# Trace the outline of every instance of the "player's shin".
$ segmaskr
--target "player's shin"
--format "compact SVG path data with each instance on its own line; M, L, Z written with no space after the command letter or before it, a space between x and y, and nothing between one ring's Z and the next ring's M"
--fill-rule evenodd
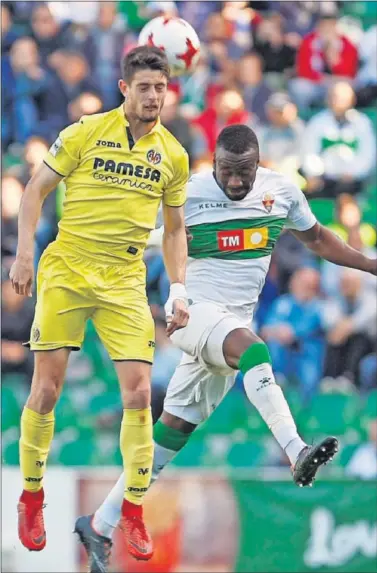
M153 426L151 410L150 407L142 409L124 409L120 437L120 446L122 454L125 473L124 488L124 498L135 505L141 505L144 496L148 489L150 483L153 457Z
M189 439L191 435L190 433L185 433L177 429L171 427L158 420L154 427L154 437L155 447L153 467L152 480L155 481L162 470L175 456L185 445Z
M306 445L302 440L298 434L297 429L288 405L281 389L276 383L272 369L270 355L267 346L263 343L255 343L248 348L242 355L239 362L239 367L244 376L244 384L247 395L250 401L257 409L280 445L285 451L290 460L291 464L294 465L300 452Z
M25 407L22 414L21 419L20 456L20 465L24 484L23 489L30 492L38 492L42 487L42 482L48 454L53 437L55 420L53 411L46 414L40 414L26 407Z
M151 485L157 480L163 468L169 463L188 441L190 434L184 433L174 429L170 428L158 420L154 427L154 454L151 481ZM111 538L121 516L121 508L124 496L124 485L125 481L124 474L122 474L102 504L94 514L93 522L93 526L97 533L107 538Z

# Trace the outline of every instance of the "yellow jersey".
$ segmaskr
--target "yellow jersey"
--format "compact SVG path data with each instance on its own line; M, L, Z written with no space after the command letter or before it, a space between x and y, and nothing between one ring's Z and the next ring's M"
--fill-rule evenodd
M142 257L151 230L155 228L157 213L161 200L165 205L175 207L183 205L186 199L186 185L189 175L188 156L185 150L169 131L158 121L150 132L134 143L122 105L120 107L105 113L82 117L80 121L64 129L50 149L44 161L47 166L65 179L66 191L62 217L59 224L58 242L70 248L109 263L134 261Z

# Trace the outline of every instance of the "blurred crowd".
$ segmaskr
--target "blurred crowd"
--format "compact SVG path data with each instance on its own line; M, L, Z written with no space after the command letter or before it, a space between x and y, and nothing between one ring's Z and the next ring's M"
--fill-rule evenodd
M190 22L199 35L202 46L200 62L192 75L171 82L161 120L187 149L193 172L210 167L218 131L233 123L245 123L254 128L260 139L262 165L288 174L305 193L320 221L330 226L355 248L376 254L376 191L375 168L376 157L377 45L377 2L260 1L256 2L148 2L38 2L1 2L2 54L2 374L20 373L29 385L32 371L32 356L21 344L27 340L35 301L17 296L9 285L8 272L16 251L18 207L25 185L61 129L85 115L105 111L122 103L118 87L120 56L136 45L139 30L153 17L161 14L178 15ZM366 393L377 386L376 282L373 277L314 259L290 233L283 233L273 256L271 268L255 316L254 327L268 343L278 379L284 385L297 387L303 403L309 403L318 392ZM148 292L157 326L156 357L153 372L155 411L159 411L164 390L181 355L165 336L162 310L169 287L159 247L151 246L146 253ZM64 200L64 183L46 199L36 235L36 266L45 247L55 238Z

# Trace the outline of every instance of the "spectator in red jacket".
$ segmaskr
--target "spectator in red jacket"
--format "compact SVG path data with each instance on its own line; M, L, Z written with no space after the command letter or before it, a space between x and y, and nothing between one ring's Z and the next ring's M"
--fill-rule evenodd
M226 89L215 96L213 104L197 117L192 123L202 131L206 139L208 147L208 151L212 154L215 150L217 136L224 127L235 124L246 123L251 123L251 117L245 109L244 101L240 93L234 89Z
M290 87L292 95L300 108L309 107L313 102L322 104L330 81L342 78L352 80L356 77L358 69L358 51L348 38L338 32L337 27L337 20L333 15L320 18L315 30L304 38L298 52L296 66L297 77L292 81Z

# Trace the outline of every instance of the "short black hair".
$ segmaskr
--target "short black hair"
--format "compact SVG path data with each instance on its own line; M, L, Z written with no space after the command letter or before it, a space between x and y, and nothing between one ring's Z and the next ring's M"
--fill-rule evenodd
M170 77L170 69L167 57L165 53L157 47L147 46L140 46L133 49L125 55L122 61L122 76L124 80L129 83L136 72L147 69L160 71L169 81Z
M217 148L221 147L225 150L235 154L242 154L251 149L255 150L259 157L259 143L255 133L249 126L242 124L236 124L234 125L228 126L223 129L218 136L216 144Z

